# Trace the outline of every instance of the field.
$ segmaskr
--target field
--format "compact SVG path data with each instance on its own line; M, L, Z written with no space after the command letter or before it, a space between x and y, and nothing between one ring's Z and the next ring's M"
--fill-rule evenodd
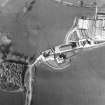
M73 59L72 64L68 69L68 71L62 72L50 72L51 68L48 67L44 65L39 65L41 66L37 68L36 80L34 85L33 100L33 104L31 105L105 105L105 56L104 51L105 53L105 47L97 49L96 49L92 51L85 52L80 54L77 58ZM75 16L87 15L91 15L91 17L94 13L94 9L79 8L71 7L68 8L64 6L56 4L50 0L37 0L37 1L32 11L24 15L20 9L16 4L22 4L13 2L15 5L11 7L10 5L6 6L13 9L10 9L10 14L6 15L5 13L4 15L0 14L0 30L7 32L11 32L11 37L13 41L13 47L19 51L31 56L31 55L36 54L37 57L40 53L40 51L42 51L48 49L48 48L56 45L61 44L64 39L65 35L69 29L72 25ZM23 105L24 101L24 95L20 93L18 94L9 94L0 92L0 105ZM19 13L17 15L16 13L18 8ZM17 6L16 8L14 11L14 6Z

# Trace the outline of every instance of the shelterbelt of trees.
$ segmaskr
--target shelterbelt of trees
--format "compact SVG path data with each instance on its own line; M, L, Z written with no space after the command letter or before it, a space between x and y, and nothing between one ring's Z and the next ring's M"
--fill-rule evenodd
M67 3L67 2L71 4L72 4L76 5L75 4L80 5L89 6L87 7L95 6L96 3L99 7L104 6L105 8L104 4L105 6L105 1L103 0L54 0L58 2L63 2Z

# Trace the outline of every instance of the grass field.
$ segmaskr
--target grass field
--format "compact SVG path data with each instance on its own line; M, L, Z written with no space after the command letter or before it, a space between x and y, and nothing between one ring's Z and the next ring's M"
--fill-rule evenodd
M33 101L33 105L105 105L105 51L105 47L97 49L88 52L82 53L75 59L74 58L72 65L68 68L68 71L64 72L51 72L48 70L52 68L50 68L44 65L39 65L41 66L37 68L36 81L34 85ZM23 52L28 55L32 55L34 53L39 56L39 52L47 49L48 48L58 44L61 44L67 32L72 25L75 16L90 15L92 16L94 13L94 9L78 8L72 7L68 8L64 6L56 4L50 0L37 0L36 4L32 11L27 14L23 15L24 14L20 13L17 15L12 14L8 15L0 15L0 30L8 32L11 32L14 45L13 47L19 50L17 51ZM24 97L21 96L24 94L9 94L0 92L0 105L23 105L24 101Z

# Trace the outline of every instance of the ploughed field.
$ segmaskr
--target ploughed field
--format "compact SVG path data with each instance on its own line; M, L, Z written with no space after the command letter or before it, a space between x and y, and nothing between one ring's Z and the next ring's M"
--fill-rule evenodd
M68 70L69 71L61 72L52 72L48 70L52 68L50 68L44 65L40 65L37 69L36 75L35 79L36 79L34 86L33 99L32 103L36 105L104 105L105 101L105 63L104 46L103 48L95 49L95 50L82 53L76 58L73 61L71 67L67 68ZM11 37L13 41L13 48L25 54L30 56L34 54L39 55L41 50L42 51L48 49L48 48L56 45L61 44L64 39L65 35L69 29L72 25L75 16L88 15L93 15L94 11L93 9L80 8L70 7L66 7L59 4L55 4L50 0L37 0L33 10L25 14L23 14L21 10L18 14L14 13L11 13L7 15L5 14L0 14L0 29L1 31L10 32L11 34L10 38ZM23 105L24 101L24 97L22 93L11 94L0 92L0 104L5 105Z

